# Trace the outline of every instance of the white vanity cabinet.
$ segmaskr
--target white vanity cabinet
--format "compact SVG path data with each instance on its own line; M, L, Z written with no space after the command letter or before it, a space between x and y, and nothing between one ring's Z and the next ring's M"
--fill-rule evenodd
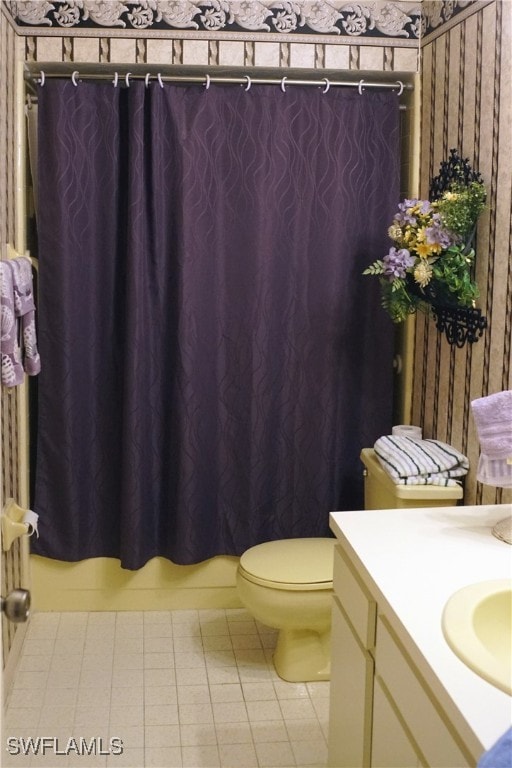
M371 765L377 768L392 768L420 766L441 766L445 768L458 768L474 765L475 761L459 736L449 717L420 673L410 659L385 617L379 616L377 624L376 667L376 678L401 729L400 736L395 746L388 735L386 748L390 752L391 762L380 757L385 750L380 726L375 724L380 718L376 713L376 706L374 701L374 733L375 746L372 750ZM398 763L398 756L409 761ZM416 761L410 761L413 753Z
M406 721L408 713L417 706L417 699L409 703L404 717L389 690L403 690L405 672L405 686L410 685L407 663L393 653L392 639L378 614L378 607L376 602L341 547L336 545L334 560L334 591L332 625L331 695L329 731L329 766L336 768L412 768L429 765L422 755ZM431 763L454 768L468 764L459 754L456 761ZM378 665L382 656L382 669ZM428 738L437 738L435 733ZM407 700L407 689L404 696Z
M333 768L474 768L483 752L489 749L511 725L510 698L470 670L451 652L442 635L441 616L447 598L462 585L487 579L506 578L511 572L510 549L491 536L492 525L503 516L503 507L448 508L368 511L331 513L331 528L338 538L334 558L331 677L328 765Z
M337 544L334 557L334 592L332 618L332 638L333 648L343 648L343 653L333 654L331 664L331 681L329 765L338 768L359 766L363 768L370 765L374 661L371 651L374 645L376 620L376 604L346 561Z
M413 768L419 766L436 766L440 768L463 768L474 764L471 754L464 746L427 684L411 662L386 617L380 613L377 602L339 544L335 548L332 643L330 721L329 730L329 766L336 768Z

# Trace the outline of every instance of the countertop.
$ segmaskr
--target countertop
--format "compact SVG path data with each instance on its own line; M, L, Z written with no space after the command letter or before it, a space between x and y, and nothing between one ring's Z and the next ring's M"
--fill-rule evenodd
M469 584L491 579L512 578L512 547L494 537L491 532L493 525L511 513L511 505L481 505L426 508L333 512L330 516L330 526L334 534L340 539L358 567L362 566L367 573L367 584L376 598L380 611L388 616L401 640L448 714L464 726L461 733L476 756L491 747L512 724L512 698L481 678L458 659L445 641L441 624L442 612L447 601L454 592Z

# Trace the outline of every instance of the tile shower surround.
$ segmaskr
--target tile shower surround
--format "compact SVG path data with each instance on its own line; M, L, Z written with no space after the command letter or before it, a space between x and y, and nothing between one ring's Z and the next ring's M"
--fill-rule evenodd
M271 659L277 633L255 621L244 609L145 612L39 613L32 617L7 703L3 725L2 766L48 766L141 767L145 766L205 768L224 767L326 766L329 682L291 684L281 680L274 671ZM24 737L51 736L59 739L59 750L70 738L101 739L105 752L111 737L123 739L122 755L55 755L52 751L36 756L10 755L6 749L8 736Z

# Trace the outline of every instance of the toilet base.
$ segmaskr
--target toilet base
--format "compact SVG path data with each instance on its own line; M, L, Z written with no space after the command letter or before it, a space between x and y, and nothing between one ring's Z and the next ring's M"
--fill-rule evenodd
M273 656L274 666L279 677L288 682L309 682L330 680L330 644L331 635L330 628L324 632L317 632L313 630L301 629L281 629L278 634L276 649Z

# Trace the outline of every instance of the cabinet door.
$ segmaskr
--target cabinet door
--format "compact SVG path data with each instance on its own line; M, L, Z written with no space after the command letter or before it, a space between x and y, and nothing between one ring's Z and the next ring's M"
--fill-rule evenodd
M365 650L352 628L338 600L334 596L333 601L332 628L332 654L331 667L329 739L328 765L337 768L366 768L370 767L372 694L374 665L371 655Z
M423 765L418 756L415 749L392 704L381 684L380 678L376 677L374 687L373 714L371 768L415 768Z
M402 714L407 727L427 765L433 768L455 768L474 764L474 760L437 701L424 678L417 669L394 633L392 626L386 618L382 616L378 618L376 654L377 675L381 677L397 711Z

